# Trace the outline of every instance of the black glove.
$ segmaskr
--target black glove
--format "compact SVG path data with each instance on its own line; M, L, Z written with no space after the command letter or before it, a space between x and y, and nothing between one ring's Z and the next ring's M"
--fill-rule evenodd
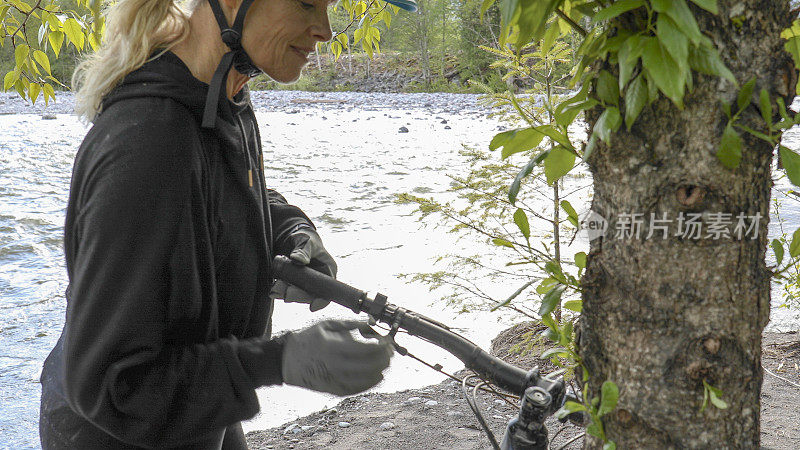
M292 232L287 238L293 249L288 256L293 263L300 265L307 265L311 268L335 278L337 273L337 265L333 258L326 250L323 245L320 237L315 230L309 227L305 227ZM316 298L302 290L281 280L277 280L270 293L271 299L282 299L286 302L306 303L310 305L310 309L313 313L323 308L330 303L329 299Z

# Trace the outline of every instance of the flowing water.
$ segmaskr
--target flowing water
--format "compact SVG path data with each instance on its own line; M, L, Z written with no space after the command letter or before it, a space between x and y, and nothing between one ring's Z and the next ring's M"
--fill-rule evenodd
M444 197L453 175L464 174L470 166L459 152L463 145L484 146L503 125L485 115L475 96L439 94L398 95L388 94L321 94L280 92L253 94L262 133L268 182L291 202L302 207L316 223L328 248L339 264L339 278L362 289L389 294L389 300L452 325L486 349L491 338L512 320L506 316L460 314L440 301L422 285L398 279L397 274L433 270L435 257L447 253L484 253L494 251L484 243L457 239L445 227L423 226L412 213L414 207L395 203L394 194L404 192ZM38 378L42 362L58 338L64 320L66 278L63 256L62 234L72 161L86 128L64 109L51 120L43 120L40 112L13 110L14 114L0 115L0 262L0 448L36 448L39 392ZM277 425L338 402L339 398L290 387L260 388L261 414L244 424L247 431ZM390 391L422 386L439 381L442 377L409 359L396 356L383 382L375 390ZM277 304L274 319L275 332L299 328L328 317L350 318L353 314L335 304L312 316L304 306ZM425 359L455 371L461 365L443 351L408 339L399 341ZM776 308L782 303L775 287L772 330L800 329L800 315L797 309ZM800 204L787 197L782 214L791 230L800 222ZM481 286L499 298L514 291L517 286ZM785 140L793 148L800 148L800 137L794 132ZM789 185L780 180L775 194L782 198ZM586 242L578 240L570 251L586 250ZM582 197L587 208L588 194Z

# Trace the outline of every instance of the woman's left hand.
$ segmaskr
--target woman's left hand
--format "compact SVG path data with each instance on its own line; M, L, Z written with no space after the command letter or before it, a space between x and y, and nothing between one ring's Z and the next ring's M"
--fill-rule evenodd
M313 228L301 228L291 234L288 238L293 248L289 255L290 260L294 263L300 265L307 265L311 268L335 278L338 270L336 262L324 247L321 238ZM310 305L310 309L313 313L323 308L330 303L329 299L316 298L302 290L281 280L277 280L270 293L270 297L274 299L282 299L286 302L306 303Z

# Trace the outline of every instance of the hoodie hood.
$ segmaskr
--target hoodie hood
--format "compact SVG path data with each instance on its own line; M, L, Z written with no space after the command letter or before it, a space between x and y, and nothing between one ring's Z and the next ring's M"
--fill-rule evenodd
M106 110L113 104L123 100L145 97L156 97L172 99L187 108L197 120L199 124L202 120L205 104L209 89L209 85L195 78L183 61L170 51L167 51L147 62L143 66L127 75L118 86L113 89L103 100L101 112ZM231 101L226 99L218 104L217 111L217 118L222 120L230 126L236 126L237 116L250 107L248 90L246 86ZM218 119L216 128L224 127Z

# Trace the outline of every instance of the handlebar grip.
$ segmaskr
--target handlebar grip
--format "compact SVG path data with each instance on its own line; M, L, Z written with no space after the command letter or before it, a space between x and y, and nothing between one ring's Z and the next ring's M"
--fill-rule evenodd
M357 313L361 312L360 308L362 301L366 296L365 292L337 280L329 276L308 267L292 263L288 257L278 255L273 259L273 266L274 276L299 288L310 294L320 298L327 299L346 307Z

